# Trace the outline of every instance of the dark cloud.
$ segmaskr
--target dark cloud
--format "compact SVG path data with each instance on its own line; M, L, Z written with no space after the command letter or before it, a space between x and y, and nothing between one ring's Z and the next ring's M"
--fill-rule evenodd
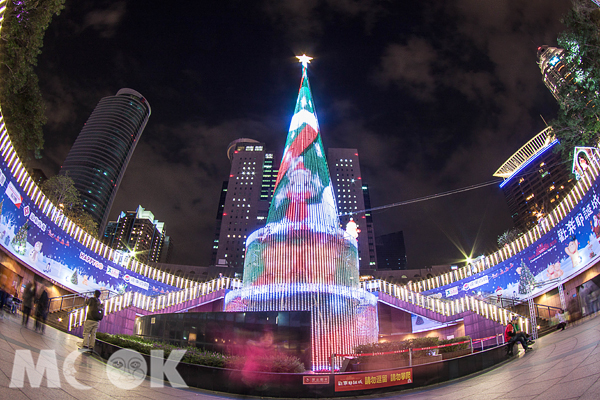
M438 57L434 49L425 39L417 38L410 38L406 45L393 44L388 46L381 60L381 66L376 75L376 80L384 84L392 82L402 86L407 86L415 97L422 100L433 100L433 96L436 86L436 78L433 72L432 65Z
M40 163L48 173L56 173L80 129L101 97L114 94L122 87L130 87L145 95L152 107L153 114L130 163L111 214L144 206L165 224L176 245L176 262L205 265L209 262L221 183L228 177L227 143L242 136L265 142L280 158L298 89L300 70L294 59L295 51L310 52L316 58L308 69L325 146L358 148L364 182L370 185L373 206L381 206L493 180L492 174L509 156L544 127L540 114L550 121L558 107L542 82L536 59L537 46L556 43L560 17L570 7L570 1L504 1L472 0L405 2L334 0L240 2L187 2L177 7L166 7L164 2L149 0L143 3L67 2L67 8L50 26L38 70L50 120L46 130L46 158ZM373 213L378 234L404 230L410 267L454 262L473 250L478 254L495 250L495 238L511 225L507 207L497 184L486 188Z
M91 28L99 32L100 37L107 38L112 38L116 33L116 31L124 17L126 13L126 2L121 1L112 3L107 9L90 11L85 15L82 29Z

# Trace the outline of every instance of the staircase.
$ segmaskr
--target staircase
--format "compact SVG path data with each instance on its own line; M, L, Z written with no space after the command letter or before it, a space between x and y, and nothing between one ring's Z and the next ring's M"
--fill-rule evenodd
M160 295L148 296L135 292L127 292L104 301L105 317L115 313L121 312L130 308L134 308L136 313L147 314L170 312L184 312L188 310L199 306L206 302L215 299L208 299L207 296L222 291L241 288L242 284L241 280L223 277L214 280L197 284L188 288ZM81 327L86 318L87 307L75 307L69 311L67 317L60 323L66 323L67 331L71 331L76 328Z
M444 323L461 319L471 315L476 315L478 319L488 320L504 326L515 316L520 317L523 330L528 333L532 331L529 319L508 309L496 306L474 297L467 296L453 300L438 299L409 290L407 286L402 286L390 283L383 280L371 280L360 283L362 288L371 292L379 292L379 299L405 311L421 315L434 320Z
M49 311L46 324L62 331L68 331L68 326L69 314L75 309L79 309L84 308L85 301L89 298L93 296L95 291L87 291L89 292L76 293L50 298L49 303ZM101 290L101 299L110 299L118 295L116 292L106 289Z
M451 301L425 296L419 293L410 291L406 286L401 286L381 280L373 280L360 283L363 289L370 292L377 292L380 301L412 313L424 316L430 319L445 323L461 320L466 322L489 321L493 322L493 329L498 330L498 326L504 325L515 316L520 317L525 331L531 332L529 319L509 310L472 297L465 297ZM184 312L213 300L215 295L222 296L226 291L241 288L243 283L237 279L223 277L211 281L200 283L188 288L178 291L155 296L148 296L138 293L130 292L112 297L104 301L105 309L105 317L117 313L125 313L132 308L135 315L144 315L169 312ZM54 324L68 331L72 331L81 327L86 317L86 307L80 306L74 306L69 310L61 310L60 314L55 312Z
M66 332L68 329L68 320L69 310L60 310L48 314L47 321L46 319L46 324L55 328L62 331Z

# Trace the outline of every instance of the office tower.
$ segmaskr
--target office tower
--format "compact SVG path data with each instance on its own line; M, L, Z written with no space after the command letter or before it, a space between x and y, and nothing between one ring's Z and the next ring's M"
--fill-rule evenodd
M116 95L102 98L85 124L69 153L60 171L60 175L67 175L73 179L75 186L81 194L83 209L90 214L98 224L100 233L104 232L109 213L130 159L151 114L150 106L144 97L139 93L131 89L124 88L118 91Z
M558 100L560 100L560 91L562 86L572 81L572 74L563 60L565 50L561 48L552 47L545 45L538 48L537 54L539 67L543 76L543 81L554 97Z
M144 263L159 262L164 245L166 229L164 223L154 219L154 215L151 211L145 210L142 206L138 206L136 211L121 212L118 220L109 222L103 236L103 241L107 246L133 256L139 261Z
M366 211L364 215L365 215L366 224L367 228L367 235L369 254L369 269L377 269L377 253L376 246L375 231L371 211ZM371 210L371 205L369 187L366 183L363 183L362 187L365 210Z
M164 238L162 248L160 251L160 255L158 261L160 263L166 264L170 263L173 256L174 250L174 244L172 239L171 236L164 236Z
M241 273L244 264L245 244L248 235L266 223L271 196L276 179L277 171L273 164L274 158L273 154L266 152L264 144L252 139L240 138L230 143L227 150L227 155L231 163L231 168L228 181L223 183L217 214L217 223L213 248L213 265L233 267L235 272Z
M212 249L211 261L211 265L215 265L217 262L217 254L219 247L219 241L221 230L222 223L225 204L226 198L227 197L228 181L223 181L222 188L220 194L216 219L215 231Z
M351 354L358 345L376 342L378 337L377 318L377 300L375 296L360 288L357 243L354 236L341 229L331 180L322 143L306 70L309 57L302 56L303 72L295 110L290 126L265 227L250 233L247 240L242 289L231 291L225 296L225 310L249 312L258 311L310 311L312 335L312 370L339 368L342 364L331 358L333 354Z
M558 142L552 133L552 128L548 127L539 133L516 152L495 172L494 176L505 179L500 185L504 194L515 226L522 231L526 231L542 221L545 216L552 211L569 192L575 184L575 180L564 166L559 153L555 153L551 150Z
M403 231L400 231L384 235L377 236L376 241L378 263L377 266L377 270L405 270L407 265L406 252L403 234Z
M329 148L328 153L328 160L329 170L333 185L342 227L345 228L351 217L357 225L360 232L357 239L359 252L359 265L361 271L376 269L376 259L375 238L371 213L351 215L351 213L365 210L367 208L365 204L365 198L369 199L368 186L363 184L358 153L357 149L345 148Z

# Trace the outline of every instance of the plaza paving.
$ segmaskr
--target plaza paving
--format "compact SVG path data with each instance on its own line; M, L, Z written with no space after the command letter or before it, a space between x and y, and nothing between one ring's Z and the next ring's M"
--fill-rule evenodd
M362 397L366 399L494 399L600 399L600 317L596 316L585 320L560 332L553 333L538 340L534 346L535 350L526 354L521 351L518 358L507 362L494 369L465 378L423 389ZM43 399L162 399L166 398L197 399L226 399L249 398L193 389L178 389L170 387L154 388L147 379L134 390L122 389L114 385L107 376L105 364L98 358L80 355L75 361L75 377L79 383L92 387L86 390L76 389L68 383L60 371L60 387L48 388L47 377L42 378L40 388L31 387L27 378L22 388L9 388L16 350L21 349L30 350L33 355L33 360L37 360L40 350L54 349L60 370L66 357L75 351L81 339L48 327L44 336L33 330L32 320L28 328L23 328L17 315L0 321L0 400Z

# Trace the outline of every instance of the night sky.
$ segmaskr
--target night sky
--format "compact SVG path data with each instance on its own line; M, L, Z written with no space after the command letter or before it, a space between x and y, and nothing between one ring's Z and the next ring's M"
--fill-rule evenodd
M65 9L49 26L37 70L47 109L44 158L38 162L48 176L55 176L84 123L102 96L114 95L123 86L142 92L152 107L152 114L131 161L111 212L111 221L121 212L142 205L164 223L175 244L174 264L209 265L221 184L229 175L226 145L241 136L263 141L280 160L300 82L301 68L294 56L304 53L315 57L308 70L324 146L358 148L364 182L370 185L372 207L389 204L494 180L493 174L503 162L537 133L555 116L559 107L543 83L536 58L537 46L556 45L557 34L564 29L559 20L572 4L567 0L490 1L482 0L415 1L337 0L239 0L164 2L67 0ZM469 192L374 213L376 235L404 230L409 268L455 263L473 250L475 256L497 250L496 237L513 224L498 184Z

